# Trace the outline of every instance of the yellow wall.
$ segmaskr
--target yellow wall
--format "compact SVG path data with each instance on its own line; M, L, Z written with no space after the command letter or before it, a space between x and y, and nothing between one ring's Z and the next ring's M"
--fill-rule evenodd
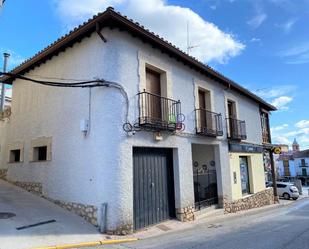
M261 154L239 153L229 153L230 161L231 176L232 190L232 200L236 200L241 198L243 197L241 189L240 167L239 162L239 157L242 156L247 156L248 158L249 181L250 183L250 192L251 194L256 193L265 189L266 189L265 184L264 168L263 161L263 155ZM237 182L235 185L234 181L234 172L236 172Z

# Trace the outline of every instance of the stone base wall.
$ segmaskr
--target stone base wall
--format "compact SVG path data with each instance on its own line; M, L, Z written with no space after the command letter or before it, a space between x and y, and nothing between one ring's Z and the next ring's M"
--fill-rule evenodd
M6 180L7 175L7 171L9 170L6 169L0 169L0 179Z
M224 201L224 212L227 213L234 213L243 210L247 210L249 209L261 207L267 205L274 204L274 200L273 189L271 188L266 189L266 190L250 195L238 200L230 202Z
M42 195L42 184L38 182L21 182L18 181L14 182L9 182L28 191L29 192L30 192L37 195Z
M93 225L97 227L98 225L98 208L92 205L88 205L72 202L66 202L58 200L55 200L45 196L42 196L46 199L54 203L59 206L68 210L80 216Z
M44 198L56 204L61 207L73 212L78 215L82 217L87 221L95 226L98 226L98 222L97 218L98 208L92 205L87 205L78 203L70 202L66 202L52 199L43 195L42 187L42 183L36 182L25 182L15 181L17 182L8 181L8 182L26 190L27 191L34 194L39 195ZM0 170L0 178L1 178L1 174L2 172ZM7 178L3 178L1 179L6 179ZM5 171L5 175L6 177L6 173Z
M132 234L133 232L133 225L131 224L126 224L128 225L123 225L119 226L114 230L109 230L108 229L107 234L112 235L125 235Z
M195 220L195 216L194 214L195 208L191 206L184 208L180 208L176 209L176 215L177 219L183 222L186 222Z

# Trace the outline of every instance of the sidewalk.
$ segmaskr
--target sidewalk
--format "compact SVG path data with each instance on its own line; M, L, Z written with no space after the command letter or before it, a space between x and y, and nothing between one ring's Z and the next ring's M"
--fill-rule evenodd
M0 249L27 249L35 247L69 243L73 243L89 241L104 240L105 236L99 233L97 229L82 218L38 196L32 194L20 188L1 180L0 181L0 212L9 212L15 214L14 217L6 219L0 219ZM50 223L34 227L28 227L24 229L18 230L16 228L42 222L50 221L51 220L55 220L55 222Z
M188 222L184 223L176 220L170 220L148 228L134 234L133 236L140 239L144 239L152 237L157 236L171 232L179 231L192 228L197 225L205 223L212 223L218 222L224 219L232 219L236 217L243 216L247 216L274 209L279 208L296 203L298 201L309 197L308 193L309 187L303 187L303 193L297 201L280 199L279 204L275 204L253 209L241 211L236 213L224 214L223 209L217 209L209 208L209 211L204 211L203 214L197 216L195 221Z
M44 246L58 245L72 243L118 239L133 238L144 239L158 236L172 232L180 231L192 228L199 225L211 226L215 226L215 224L224 220L234 219L241 216L247 216L271 210L295 203L298 201L280 199L280 203L230 214L224 214L222 209L217 209L211 208L205 209L197 216L195 221L185 223L175 220L170 220L145 229L129 236L109 236L99 233L98 230L80 217L71 213L44 199L32 194L6 182L0 180L0 208L1 212L11 212L17 215L13 218L0 220L0 249L23 249ZM40 226L22 230L16 230L16 227L37 223L55 218L56 222ZM303 187L303 194L298 200L308 198L308 187Z

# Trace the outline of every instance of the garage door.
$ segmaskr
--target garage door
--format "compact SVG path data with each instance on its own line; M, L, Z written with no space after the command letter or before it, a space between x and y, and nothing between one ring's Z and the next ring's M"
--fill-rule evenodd
M175 217L174 183L173 178L172 149L134 148L133 153L134 175L134 229L137 230L163 221Z

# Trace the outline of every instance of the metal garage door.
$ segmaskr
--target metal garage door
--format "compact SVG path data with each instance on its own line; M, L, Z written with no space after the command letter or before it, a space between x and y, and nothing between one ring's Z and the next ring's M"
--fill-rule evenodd
M171 218L175 216L174 186L173 175L172 150L168 149L140 148L134 148L133 153L134 175L134 229L137 230L160 222Z

